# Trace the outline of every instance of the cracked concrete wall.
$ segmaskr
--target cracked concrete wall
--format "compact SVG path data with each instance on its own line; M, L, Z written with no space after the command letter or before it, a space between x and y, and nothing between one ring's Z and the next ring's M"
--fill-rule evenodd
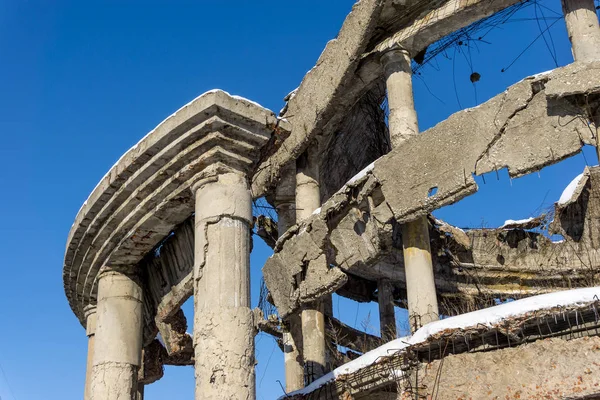
M529 344L494 351L451 355L428 364L423 364L418 376L419 395L424 397L436 394L439 398L448 399L488 398L493 399L530 399L589 398L600 393L600 337L586 337L572 340L553 339L542 340ZM414 399L413 390L404 392L400 399Z
M575 105L579 96L594 94L600 84L600 74L591 74L587 71L600 68L600 63L585 64L575 63L546 74L525 79L477 108L460 111L422 134L409 139L404 144L376 161L329 199L319 212L282 237L275 248L275 255L267 261L263 270L267 285L281 314L285 316L305 302L300 295L303 281L298 286L292 277L308 266L306 273L310 274L312 262L324 253L333 265L323 277L332 278L336 275L341 276L350 259L355 266L376 259L382 245L377 232L394 218L399 223L411 221L443 206L451 204L477 191L473 174L482 174L507 166L510 177L520 176L557 162L578 152L584 144L593 143L585 110ZM303 293L311 293L310 301L339 289L344 279L322 279L322 287L311 287ZM478 293L470 284L446 286L446 290ZM348 269L352 273L360 276L359 270ZM434 195L429 194L432 188L438 189ZM550 88L546 95L545 86Z

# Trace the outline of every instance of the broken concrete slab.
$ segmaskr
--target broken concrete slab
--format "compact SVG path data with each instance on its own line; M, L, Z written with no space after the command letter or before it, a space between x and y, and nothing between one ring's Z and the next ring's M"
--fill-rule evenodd
M393 255L391 242L382 241L380 236L386 230L389 239L392 226L386 226L392 218L398 223L411 221L441 207L456 202L478 190L473 176L506 167L512 177L535 171L577 153L586 141L586 112L561 98L547 99L543 86L563 73L562 68L545 75L529 78L512 86L505 92L476 108L461 111L420 135L411 138L353 178L324 204L319 212L280 238L275 250L276 254L264 270L265 279L270 290L289 294L298 283L293 278L301 268L300 261L309 248L313 255L330 252L335 265L343 271L367 279L384 274L386 263L382 263L382 254ZM528 277L531 287L514 283L518 278L515 274L487 272L487 282L482 290L473 280L466 279L465 274L439 263L436 282L442 292L467 294L471 296L486 294L499 296L508 295L519 296L541 289L541 278ZM394 257L390 272L397 282L402 282L403 271L398 257ZM298 297L291 303L278 298L274 299L276 306L285 303L285 313L302 303ZM303 244L299 246L298 237L312 235L314 223L318 227L315 242L302 237ZM463 250L472 239L462 233L459 237ZM513 283L498 286L493 281L501 276ZM320 252L310 244L325 240ZM549 267L557 263L554 259L543 265ZM282 273L281 268L290 268L290 273ZM561 124L561 119L567 119L571 123ZM466 258L461 263L471 266ZM278 272L272 272L276 262ZM368 273L377 264L378 269Z

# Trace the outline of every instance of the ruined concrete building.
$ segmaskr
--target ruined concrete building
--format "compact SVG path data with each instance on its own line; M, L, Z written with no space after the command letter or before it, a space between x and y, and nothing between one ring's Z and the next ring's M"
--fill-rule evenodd
M164 365L194 365L197 399L255 399L254 336L261 329L277 337L285 353L286 396L293 399L484 398L600 398L599 276L600 256L600 168L587 168L565 191L552 216L510 222L501 228L464 231L432 217L431 212L477 192L474 176L506 168L511 178L531 173L578 153L584 145L597 146L600 117L600 31L594 0L561 0L575 63L521 81L477 108L461 111L420 134L413 102L411 60L423 61L427 48L456 31L522 3L518 0L359 0L348 15L336 39L329 42L314 68L308 72L279 116L257 104L218 90L204 93L166 119L121 157L96 187L78 213L68 238L63 271L67 300L89 337L85 400L142 399L144 386L161 378ZM270 301L278 312L269 316L251 308L249 277L251 236L254 226L275 250L262 269ZM331 300L333 293L361 302L379 302L382 338L353 329L332 317ZM397 339L394 306L407 307L413 336ZM277 221L252 215L252 203L263 197L277 210ZM189 334L181 305L192 295L194 300L193 336ZM555 243L538 228L543 225L565 239ZM522 299L488 309L497 299ZM379 106L387 99L389 118Z

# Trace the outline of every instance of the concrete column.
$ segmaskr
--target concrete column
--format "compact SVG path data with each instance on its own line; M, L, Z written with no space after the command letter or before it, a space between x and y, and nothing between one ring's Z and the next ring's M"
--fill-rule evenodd
M86 370L85 388L84 395L84 400L91 400L91 381L93 366L94 347L96 327L96 305L89 305L84 309L84 313L86 320L86 334L88 338L88 348Z
M98 278L97 322L94 347L93 368L90 391L92 400L135 400L136 396L138 380L138 373L141 363L143 316L142 289L140 283L133 274L112 268L104 268Z
M417 330L421 326L438 318L439 315L431 254L427 217L422 217L403 225L402 231L409 315L412 331ZM419 132L417 116L414 106L412 83L411 58L407 51L398 49L386 53L381 57L385 73L390 111L389 128L392 146L396 147L401 145L406 140Z
M600 61L600 25L595 7L594 0L561 0L566 23L567 29L572 46L572 52L575 61L587 62ZM598 158L600 159L600 140L597 135L600 131L600 110L596 115L592 116L596 127L596 150Z
M327 361L326 352L324 310L321 301L304 307L301 313L303 346L305 384L309 384L325 374L327 369L326 365ZM303 154L297 161L296 188L296 217L298 222L308 218L321 206L318 170L317 149L313 148Z
M427 218L423 217L411 222L407 223L402 226L403 249L404 256L409 316L409 321L413 332L422 326L428 323L439 319L439 314L433 269Z
M386 342L397 338L397 333L393 295L393 285L389 279L380 279L378 282L378 298L381 336Z
M390 134L390 141L393 148L397 147L410 137L419 134L419 129L416 111L414 106L413 93L411 60L408 52L401 50L393 50L386 53L382 56L382 61L385 74L389 112L388 122Z
M302 324L300 315L294 314L289 317L284 321L283 328L283 346L285 369L285 387L287 393L303 388L304 384L304 364L302 350ZM291 168L285 168L282 172L282 178L276 190L275 206L277 210L278 218L278 232L280 236L296 223L296 214L295 193L296 185L295 172L296 170L294 164Z
M246 176L236 172L221 172L194 185L195 199L194 325L195 376L196 380L195 399L255 399L255 374L254 341L255 331L252 312L250 308L250 262L252 211L252 199Z
M561 0L567 28L572 47L573 54L575 61L589 62L600 60L600 27L598 18L595 7L594 0Z

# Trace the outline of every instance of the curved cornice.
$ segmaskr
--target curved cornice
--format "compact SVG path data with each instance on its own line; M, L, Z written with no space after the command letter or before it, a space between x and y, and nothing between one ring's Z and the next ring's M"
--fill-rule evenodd
M251 101L214 89L199 96L166 119L123 155L101 180L78 212L68 237L64 262L63 277L66 295L71 307L82 323L84 322L84 307L94 302L95 282L101 266L134 266L177 225L189 218L194 211L194 200L190 187L201 176L217 166L252 174L260 156L260 150L268 142L275 127L282 127L272 112Z

